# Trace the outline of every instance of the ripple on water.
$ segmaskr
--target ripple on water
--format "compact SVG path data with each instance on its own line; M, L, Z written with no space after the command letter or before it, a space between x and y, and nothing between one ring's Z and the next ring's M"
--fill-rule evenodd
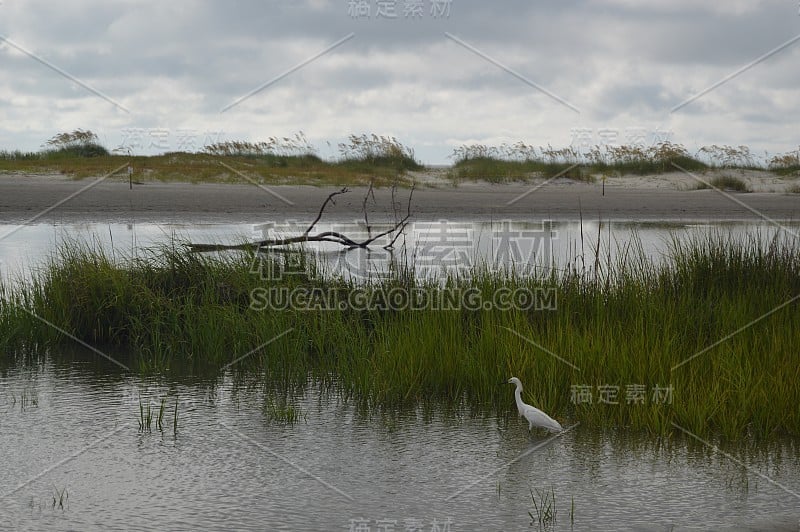
M417 519L429 530L434 523L452 522L451 530L528 528L532 490L554 490L558 515L554 530L570 528L570 506L574 499L575 529L675 529L797 526L799 499L768 481L766 477L796 492L800 489L800 455L796 441L776 443L767 448L734 448L727 451L750 469L679 439L661 444L647 438L599 433L582 426L547 443L546 435L529 435L523 421L436 415L432 420L409 412L366 419L341 401L312 389L297 400L308 421L285 427L266 420L259 391L234 390L229 376L216 383L144 381L77 361L55 364L49 361L35 369L10 369L0 377L0 445L4 455L1 494L5 494L3 512L15 527L97 529L160 528L178 530L205 528L345 530L363 518L375 529L380 520L395 521L400 530L406 520ZM180 399L178 435L173 434L170 417L164 432L139 433L139 395L155 403L166 393ZM67 509L52 508L53 491L67 489ZM19 399L24 393L30 398L23 409Z

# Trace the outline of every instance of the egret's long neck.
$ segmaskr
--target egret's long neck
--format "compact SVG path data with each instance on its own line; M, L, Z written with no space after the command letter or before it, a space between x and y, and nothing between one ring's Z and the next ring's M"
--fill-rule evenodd
M521 398L522 386L518 384L516 387L515 392L515 400L519 411L522 412L523 402Z

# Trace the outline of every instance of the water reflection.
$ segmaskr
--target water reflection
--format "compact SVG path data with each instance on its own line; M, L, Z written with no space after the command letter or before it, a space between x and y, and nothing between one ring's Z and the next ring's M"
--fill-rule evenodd
M527 432L525 423L510 413L506 419L426 409L365 413L332 391L310 387L288 394L288 402L303 411L305 419L293 424L276 422L261 407L275 392L227 373L213 378L146 378L127 374L87 353L75 352L6 364L0 371L0 443L4 456L0 490L2 523L15 528L157 528L184 530L203 528L345 530L361 522L376 531L382 522L399 529L417 521L426 530L449 523L450 530L529 529L532 490L553 491L558 516L549 530L708 529L742 526L758 529L796 526L799 517L800 449L797 440L721 444L720 450L683 437L658 438L644 434L602 431L583 424L557 438ZM141 432L138 427L139 402L159 404L163 398L179 407L178 430ZM54 491L68 492L67 507L52 504ZM569 517L574 503L574 524Z
M674 240L683 241L712 233L737 238L748 236L767 242L777 235L789 235L778 226L768 223L721 222L712 224L669 222L496 222L434 221L412 223L391 251L382 248L391 239L385 239L368 249L344 250L340 245L329 243L305 244L318 257L319 275L373 280L382 278L401 268L411 267L419 278L469 275L476 267L493 271L510 270L527 275L546 275L553 269L587 271L613 263L621 257L635 257L639 251L656 261L661 260ZM292 222L254 225L98 224L33 225L25 227L0 242L0 276L30 278L31 273L59 246L77 241L100 246L111 256L137 256L158 245L181 241L204 243L235 243L301 235L306 225ZM338 231L359 238L379 233L384 227L374 226L368 231L362 222L317 225L318 231ZM292 267L304 268L304 262L292 253L285 253L283 274L292 274ZM797 222L781 224L795 230L800 227ZM1 232L14 226L0 226Z
M415 410L366 412L333 390L306 386L265 388L259 380L229 373L191 377L175 367L169 379L134 375L89 352L61 350L54 352L7 353L0 358L0 447L4 453L0 478L0 528L155 528L193 530L198 528L347 530L360 524L374 530L418 524L426 530L525 529L531 526L532 492L552 490L558 514L550 530L691 529L796 529L800 521L800 449L796 438L760 443L745 441L716 448L681 435L667 439L582 425L552 441L529 433L511 409L504 419L424 405ZM405 254L421 275L448 266L457 270L484 261L492 265L528 267L540 260L591 262L597 248L615 254L616 246L637 238L646 254L658 259L670 237L687 238L713 230L768 239L778 231L768 224L716 224L711 227L680 224L461 224L451 227L437 222L413 228L395 254L357 250L346 253L324 245L317 247L326 275L383 275L398 254ZM97 241L112 253L132 254L177 236L205 242L257 238L250 225L181 226L88 224L81 226L29 226L0 243L0 268L31 273L57 244L76 237ZM165 397L168 409L178 406L178 429L139 431L141 404L157 408ZM292 424L280 418L290 406L303 414ZM66 505L53 504L54 494L67 493ZM126 363L124 352L113 356Z

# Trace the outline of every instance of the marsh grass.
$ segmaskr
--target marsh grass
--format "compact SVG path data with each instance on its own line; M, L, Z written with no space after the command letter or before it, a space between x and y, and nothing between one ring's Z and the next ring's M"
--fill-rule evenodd
M162 398L159 409L156 425L159 431L163 432L163 420L165 411L166 403L166 398Z
M177 398L176 397L175 409L174 407L173 424L173 435L177 435L178 425L178 406L179 402Z
M549 527L555 524L557 520L557 510L554 490L552 487L548 490L545 489L541 490L537 488L534 494L534 489L530 488L530 493L533 510L528 512L531 519L531 525L537 524L540 528L545 527Z
M163 433L164 429L164 418L167 411L167 398L163 397L160 401L157 414L155 412L150 401L144 403L139 399L139 419L138 417L139 432L151 433L154 419L156 430ZM173 415L173 434L176 435L178 426L178 402L176 399Z
M262 407L262 411L265 417L268 421L290 426L302 421L307 422L307 415L300 407L290 404L284 399L276 399L269 396L265 396Z
M55 487L53 488L52 501L52 509L58 509L62 510L68 509L68 505L69 495L66 486L60 490Z
M27 309L93 346L131 352L131 366L145 373L218 374L226 365L236 378L254 375L278 392L305 389L312 384L335 392L366 411L431 405L513 417L513 394L496 383L515 374L525 384L524 399L563 422L660 434L674 433L672 422L699 435L761 439L800 434L800 371L796 348L800 340L800 305L791 299L800 293L800 252L791 238L735 237L713 234L683 242L673 241L664 260L651 261L634 241L613 261L598 247L585 266L551 270L539 277L477 269L469 276L454 276L434 282L415 278L413 269L398 268L392 277L368 283L368 308L252 310L250 297L253 289L327 289L338 305L364 286L342 278L319 278L311 256L295 274L268 280L254 273L252 253L205 255L187 253L178 243L132 257L112 257L89 245L65 245L30 283L5 289L0 304L0 347L7 356L72 344L72 340L21 309ZM488 302L500 290L556 290L555 308L458 307L454 310L396 308L383 304L389 289L411 290L421 288L436 297L472 289ZM265 405L266 415L287 422L297 421L304 413L284 401ZM597 386L617 386L620 394L613 405L597 401ZM149 431L154 417L160 423L164 416L140 405L140 429ZM573 386L590 386L596 399L589 404L574 401ZM643 385L647 394L642 402L626 402L626 386ZM670 401L653 399L654 388L671 388ZM266 261L290 260L285 257L266 257Z
M26 386L20 393L18 398L16 394L12 393L10 402L12 406L19 406L21 412L34 408L39 407L39 401L38 394L35 389L28 389Z
M150 402L148 402L145 410L145 406L140 399L139 404L139 432L148 432L148 433L152 431L152 412Z

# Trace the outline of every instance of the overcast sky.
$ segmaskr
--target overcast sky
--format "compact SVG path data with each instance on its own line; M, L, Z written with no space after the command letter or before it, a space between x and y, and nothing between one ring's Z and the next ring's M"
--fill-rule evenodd
M646 142L665 137L694 149L707 144L749 145L756 153L796 150L800 141L800 6L797 0L602 0L575 2L560 0L495 1L446 0L297 0L237 2L72 0L68 2L1 0L0 11L0 149L36 150L54 133L81 128L94 130L109 149L125 144L136 153L198 149L209 140L256 140L303 131L323 156L336 154L335 144L352 132L392 135L413 148L424 163L446 163L455 146L475 142L494 144L519 141L559 147L584 144ZM676 110L676 106L729 77L726 81ZM775 51L738 74L742 68Z

